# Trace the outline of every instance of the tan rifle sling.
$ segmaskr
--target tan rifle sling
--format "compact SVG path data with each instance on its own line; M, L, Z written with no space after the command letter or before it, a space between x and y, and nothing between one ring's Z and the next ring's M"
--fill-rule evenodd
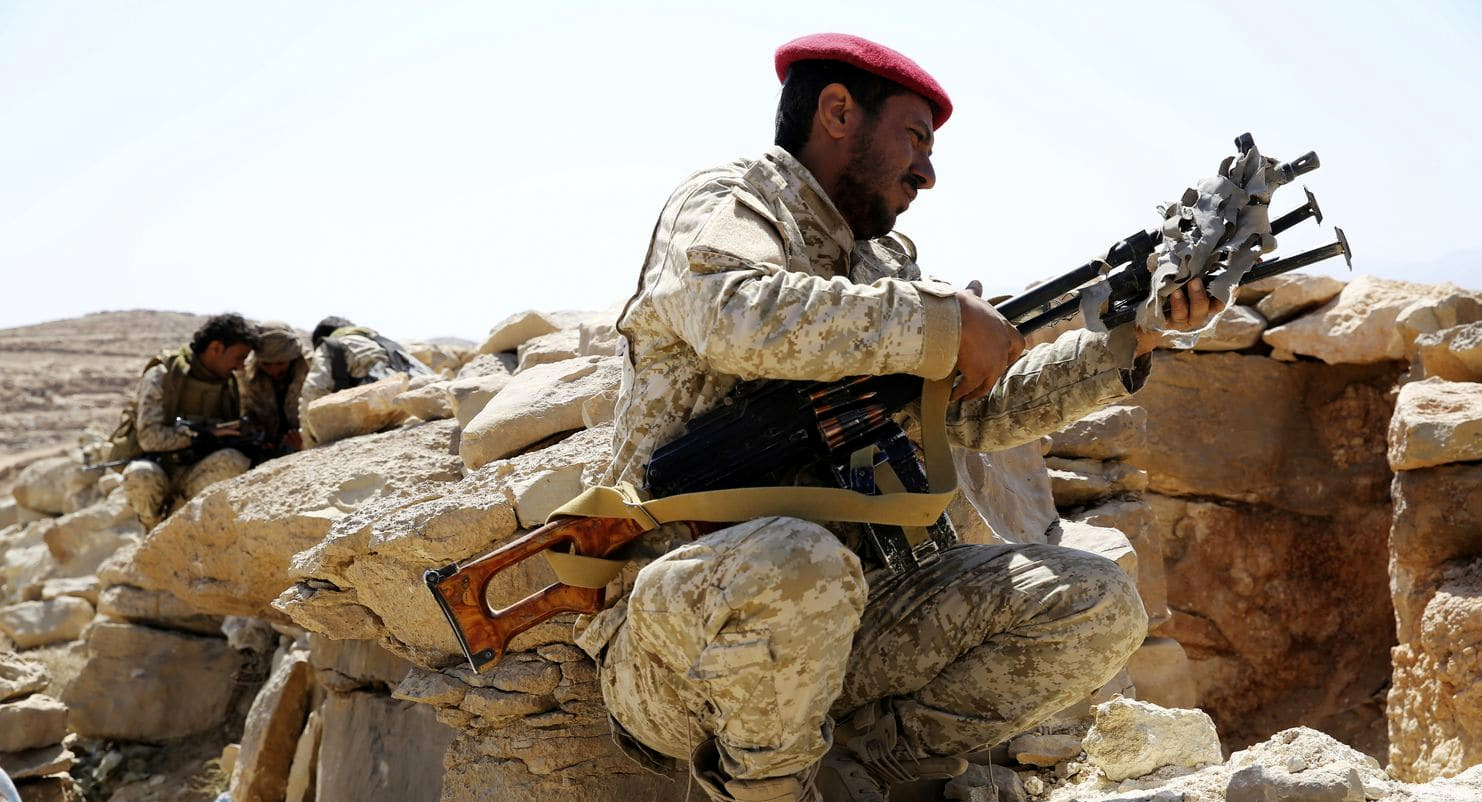
M910 493L899 490L878 495L867 495L847 489L819 487L763 487L730 489L681 494L659 499L647 499L630 483L590 488L548 516L548 521L563 517L600 517L629 519L641 523L647 531L673 521L740 522L760 517L783 516L810 520L886 524L918 529L935 523L957 492L955 472L945 426L946 409L952 385L951 379L924 382L922 402L922 443L930 493ZM545 555L561 584L590 588L603 588L619 574L625 562L547 550ZM899 489L898 481L884 483Z

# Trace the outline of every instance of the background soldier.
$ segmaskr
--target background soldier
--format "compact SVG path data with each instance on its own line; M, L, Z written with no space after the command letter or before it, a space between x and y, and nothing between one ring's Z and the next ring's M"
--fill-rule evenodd
M330 393L376 381L398 372L414 375L431 373L429 368L410 354L403 346L367 327L359 326L342 317L329 316L320 321L311 334L314 350L309 361L309 371L301 389L298 406L301 413L306 413L311 402ZM306 427L304 433L308 446L314 443L311 429Z
M138 385L136 397L124 411L124 420L114 435L111 459L141 457L128 463L122 473L126 494L141 523L149 530L179 504L213 483L245 472L251 465L251 457L234 447L211 448L220 439L240 438L241 393L235 373L258 342L256 328L239 315L230 313L214 316L196 331L190 343L175 351L166 351L148 362Z
M1108 681L1145 636L1146 616L1131 580L1100 555L1046 545L960 545L944 550L935 564L892 575L862 548L857 527L774 517L753 520L678 545L639 570L626 599L579 625L578 642L598 661L604 698L619 728L618 739L650 759L690 758L692 775L714 800L884 800L892 783L961 773L961 756L1022 731ZM637 290L618 322L630 345L616 415L613 465L603 483L640 482L653 449L683 433L685 421L714 407L740 380L762 378L830 380L852 375L904 373L934 379L957 375L948 428L956 444L986 452L1029 442L1141 387L1157 337L1126 326L1105 335L1078 330L1020 356L1024 340L1002 316L975 295L922 279L910 241L891 234L895 219L936 177L930 160L935 134L953 108L933 77L897 52L857 37L829 34L801 38L778 49L775 67L784 84L777 115L776 148L696 174L676 189L660 216ZM1211 311L1201 286L1174 300L1174 322L1199 327Z
M262 433L264 457L279 456L300 450L303 446L300 430L300 395L309 370L299 334L287 322L272 321L259 324L259 344L243 370L244 397L243 404L245 414Z

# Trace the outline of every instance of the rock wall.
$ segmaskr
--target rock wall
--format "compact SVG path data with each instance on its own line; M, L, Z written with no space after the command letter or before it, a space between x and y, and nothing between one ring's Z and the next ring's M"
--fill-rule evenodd
M683 774L639 767L611 741L592 662L570 643L572 615L559 616L517 637L499 667L473 674L421 579L422 570L472 556L526 532L606 468L619 363L611 311L589 316L525 313L498 325L480 349L437 348L440 376L349 392L324 405L325 425L345 437L209 488L148 534L126 512L115 477L83 474L70 454L13 473L13 502L0 510L0 627L7 645L77 654L83 663L58 700L84 755L116 754L101 743L204 744L230 730L239 744L224 786L235 800L413 799L681 799ZM1135 577L1153 627L1143 646L1109 688L1173 708L1204 707L1228 750L1301 724L1319 728L1370 754L1387 754L1402 780L1452 776L1480 760L1475 601L1482 582L1482 450L1477 427L1482 303L1458 289L1284 277L1243 293L1240 306L1191 353L1158 352L1150 384L1130 401L1074 424L1045 442L994 455L956 454L965 494L950 510L966 539L1054 542L1104 553ZM954 785L953 798L981 796L985 785L1041 789L1072 777L1089 707L1081 704L1057 724L1066 743L1020 742L1009 777L986 767ZM1219 767L1220 795L1282 793L1307 781L1284 752L1279 764L1237 756ZM488 599L497 609L553 581L535 559L500 577ZM1410 799L1364 765L1356 770L1370 799ZM87 757L88 777L105 768Z
M1395 776L1416 781L1453 776L1482 761L1482 631L1482 337L1482 324L1473 322L1417 338L1416 378L1427 377L1403 387L1390 431L1389 459L1396 472L1394 482L1395 514L1389 540L1390 576L1399 643L1393 652L1394 676L1389 696L1389 759Z

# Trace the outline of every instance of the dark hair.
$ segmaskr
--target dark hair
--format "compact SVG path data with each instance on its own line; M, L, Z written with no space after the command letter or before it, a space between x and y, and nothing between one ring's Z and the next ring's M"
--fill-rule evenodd
M823 89L833 83L841 83L869 117L873 117L889 97L909 91L904 86L841 61L825 60L801 60L791 65L781 91L776 114L774 143L797 156L808 140L819 97Z
M332 334L336 329L353 326L353 322L345 318L336 316L328 316L321 320L316 326L312 333L311 338L313 345L317 347L324 339Z
M193 353L198 356L205 351L210 342L217 341L227 348L239 344L245 344L255 349L260 343L257 327L236 313L225 313L212 316L194 333L190 346Z

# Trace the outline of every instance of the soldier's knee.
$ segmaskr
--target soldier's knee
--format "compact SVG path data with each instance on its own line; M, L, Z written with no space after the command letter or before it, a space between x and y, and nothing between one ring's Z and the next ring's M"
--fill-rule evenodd
M126 487L138 487L164 483L167 478L163 469L157 464L148 460L135 460L128 463L121 474Z
M246 472L251 466L251 460L241 451L231 448L225 448L213 452L201 460L201 469L219 475L236 475Z
M1123 652L1123 656L1130 656L1147 636L1148 618L1134 579L1112 560L1096 555L1087 554L1085 562L1079 572L1083 589L1094 597L1094 603L1101 611L1106 625L1106 648Z
M777 565L787 572L801 578L812 577L821 582L834 581L849 577L863 577L859 558L834 535L821 525L805 520L786 517L774 517L760 521L758 530L747 541L743 547L748 553L748 559Z

